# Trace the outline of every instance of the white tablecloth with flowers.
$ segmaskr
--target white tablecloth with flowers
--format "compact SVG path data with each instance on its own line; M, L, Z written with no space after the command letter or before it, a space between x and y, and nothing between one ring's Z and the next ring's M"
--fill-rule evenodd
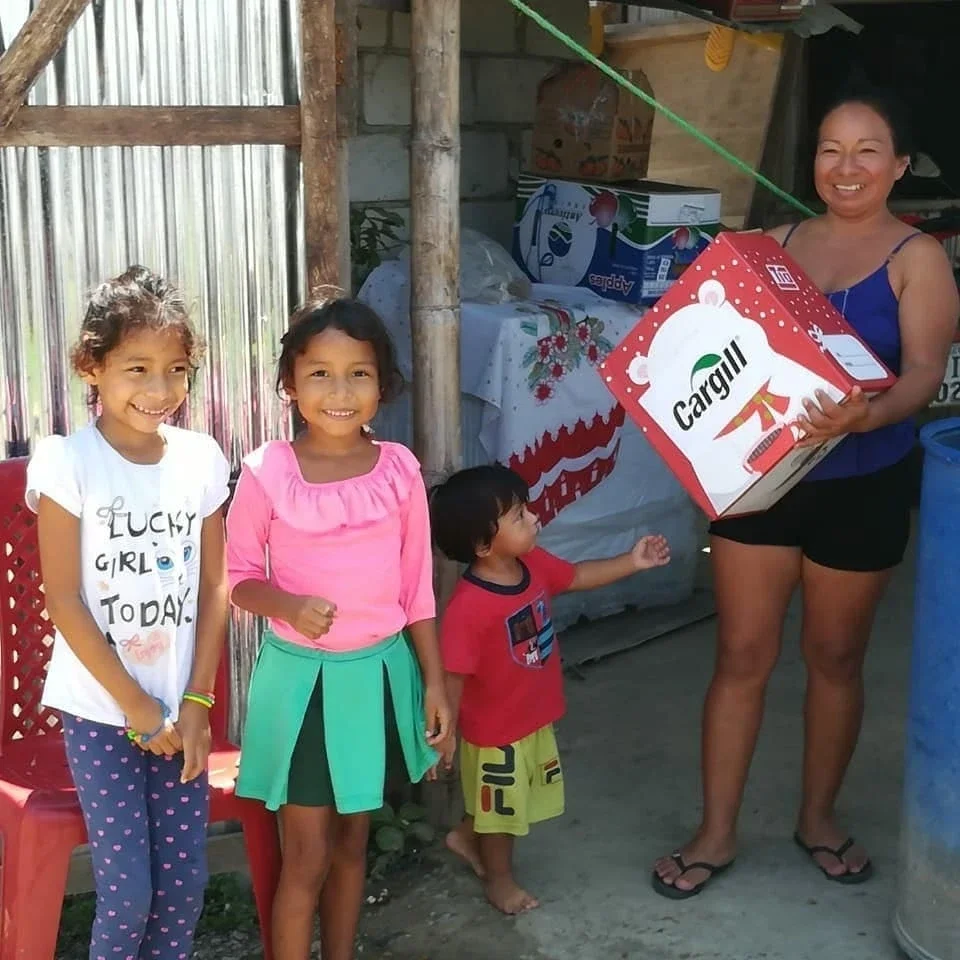
M642 308L605 300L584 288L534 285L531 298L499 304L466 303L462 304L461 355L463 390L486 403L479 439L490 458L512 466L530 485L532 503L545 527L565 507L590 491L613 472L618 454L625 413L605 387L595 368L610 349L637 323ZM408 378L413 374L405 269L399 262L382 265L365 285L362 295L385 319L397 342L401 369Z

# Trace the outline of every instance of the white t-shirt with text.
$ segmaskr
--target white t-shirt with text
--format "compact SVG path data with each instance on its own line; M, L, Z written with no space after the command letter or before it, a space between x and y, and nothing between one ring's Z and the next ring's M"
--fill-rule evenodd
M128 672L145 691L165 702L176 720L181 699L190 679L194 654L200 569L201 529L204 520L228 499L229 465L215 439L205 434L167 426L160 428L167 445L161 461L150 465L135 464L122 457L92 424L68 436L50 436L39 441L28 466L26 503L35 512L43 495L80 519L81 591L83 601ZM100 723L122 726L125 718L116 701L90 674L57 630L42 699L45 706Z

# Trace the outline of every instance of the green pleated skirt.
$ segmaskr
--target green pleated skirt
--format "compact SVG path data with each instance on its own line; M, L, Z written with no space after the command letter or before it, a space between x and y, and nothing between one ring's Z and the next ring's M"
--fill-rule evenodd
M291 643L266 630L250 684L236 795L261 800L272 811L287 803L335 807L339 813L348 814L378 810L383 804L389 756L404 764L409 781L418 783L437 762L437 754L426 742L422 678L419 665L403 632L361 651L333 653Z

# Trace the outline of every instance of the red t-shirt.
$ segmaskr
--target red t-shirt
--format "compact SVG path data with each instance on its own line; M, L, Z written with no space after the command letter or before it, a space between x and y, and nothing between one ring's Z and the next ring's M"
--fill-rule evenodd
M476 746L497 747L517 741L560 719L565 709L560 658L550 610L551 596L569 589L576 571L573 565L537 547L521 560L524 575L517 586L505 586L481 580L468 571L457 585L444 614L441 627L441 647L445 670L465 677L459 717L459 730L464 739Z

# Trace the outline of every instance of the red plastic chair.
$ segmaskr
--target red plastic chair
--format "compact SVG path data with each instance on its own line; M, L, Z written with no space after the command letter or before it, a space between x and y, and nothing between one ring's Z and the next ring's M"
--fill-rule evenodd
M45 612L35 517L24 505L26 458L0 461L0 745L0 960L53 960L70 859L75 848L86 842L86 831L65 756L59 717L39 704L53 637L52 625ZM266 960L271 960L270 940L272 903L279 876L280 850L276 818L260 803L238 798L234 791L239 750L226 739L229 685L226 655L217 679L217 702L210 718L215 742L209 760L210 822L239 821L242 825Z

